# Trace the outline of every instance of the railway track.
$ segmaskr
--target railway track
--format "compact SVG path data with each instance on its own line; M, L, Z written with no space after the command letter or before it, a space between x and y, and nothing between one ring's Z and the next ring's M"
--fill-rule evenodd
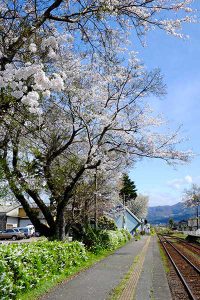
M182 244L185 245L183 246L190 250L194 253L198 254L200 257L200 245L199 245L196 243L191 243L187 241L182 238L176 237L169 235L162 235L173 240L177 241Z
M194 300L200 300L200 269L193 263L182 253L180 249L177 249L169 239L170 238L163 237L165 236L158 235L159 239L169 258L176 271L177 274L181 281L184 288L188 295L188 298Z

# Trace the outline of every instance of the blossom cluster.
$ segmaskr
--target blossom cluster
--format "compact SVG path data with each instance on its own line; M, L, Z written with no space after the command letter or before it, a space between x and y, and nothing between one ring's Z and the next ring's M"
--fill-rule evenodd
M182 23L189 22L193 20L192 16L186 14L192 12L191 6L192 0L187 0L177 1L171 0L165 1L161 0L147 1L139 0L136 4L135 0L116 0L80 1L79 5L76 1L71 1L68 6L61 4L58 11L52 13L56 15L58 12L57 19L66 19L61 16L68 16L69 23L67 28L63 22L58 29L56 22L49 22L48 17L46 20L47 29L39 26L35 26L40 20L46 8L42 4L38 7L28 1L24 1L23 5L20 5L14 9L9 1L4 1L0 0L2 11L1 25L4 29L3 40L0 40L0 58L9 58L7 64L1 68L0 75L0 88L8 88L14 98L29 107L30 112L36 113L40 113L39 103L42 96L46 97L55 92L63 91L65 83L61 74L62 70L57 68L57 62L62 60L60 53L62 47L70 46L74 39L76 43L75 47L81 55L86 55L88 60L88 48L84 54L84 43L78 50L78 45L82 38L88 44L97 52L105 47L105 53L119 53L122 42L118 23L129 31L133 20L138 32L142 32L158 26L167 32L182 37L180 31ZM163 10L172 15L172 18L156 18L157 14ZM185 11L185 16L174 19L172 11L176 13ZM114 23L115 29L109 21L109 15L113 15L116 19ZM104 21L105 32L103 32L99 22L102 18ZM21 28L24 18L27 22L27 30ZM76 25L70 25L79 22L81 30L79 35Z
M5 70L0 72L0 88L3 88L10 92L11 96L21 101L21 102L29 107L30 112L35 113L39 113L39 101L41 94L45 97L49 97L52 92L61 92L64 88L64 83L63 79L60 74L54 73L50 76L45 73L43 64L32 63L25 63L24 66L20 66L18 67L11 63L12 64L6 64Z

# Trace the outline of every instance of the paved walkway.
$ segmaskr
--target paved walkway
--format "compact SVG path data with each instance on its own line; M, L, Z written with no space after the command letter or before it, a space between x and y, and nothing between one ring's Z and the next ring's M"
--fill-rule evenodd
M121 281L132 265L135 257L139 254L139 259L135 266L133 271L119 300L171 300L171 296L166 277L163 267L159 251L156 237L149 237L145 236L139 241L135 241L133 240L128 244L115 252L114 254L99 262L89 269L81 273L71 280L63 283L54 289L48 294L41 298L44 300L104 300L108 299L111 292Z
M157 236L151 238L147 253L144 262L143 267L138 284L136 289L135 294L134 300L170 300L172 299L167 280L162 261L161 260L159 249L157 241Z
M137 241L132 240L130 243L118 250L112 255L103 260L84 272L81 272L78 276L67 282L65 282L57 287L50 293L41 299L46 300L104 300L108 298L109 294L121 281L133 263L134 258L140 253L146 242L148 238L144 236L141 240ZM145 300L144 298L139 300Z

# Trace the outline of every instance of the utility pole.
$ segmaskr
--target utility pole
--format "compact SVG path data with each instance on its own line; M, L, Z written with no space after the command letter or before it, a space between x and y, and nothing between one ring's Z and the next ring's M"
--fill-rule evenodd
M199 206L197 204L197 231L199 228Z
M95 187L94 200L95 211L94 212L95 225L95 229L97 229L98 224L97 223L97 166L96 169L94 176Z
M123 221L122 220L123 224L122 222L122 228L125 229L125 222L126 224L125 217L125 211L126 197L125 192L123 195L123 217L122 215Z

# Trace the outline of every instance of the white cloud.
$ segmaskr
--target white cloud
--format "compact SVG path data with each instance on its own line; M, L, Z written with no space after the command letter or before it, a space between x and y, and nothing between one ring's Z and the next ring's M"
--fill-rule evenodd
M167 192L154 191L150 191L152 192L147 193L149 197L149 206L156 206L171 205L175 204L181 201L181 199L175 195L172 194Z
M191 176L190 175L186 175L188 176L185 176L185 181L190 184L194 181L193 180Z
M187 174L184 178L180 178L172 180L167 182L167 185L173 189L179 190L183 188L185 187L183 186L185 186L192 183L193 181L193 180L192 176L188 175Z

